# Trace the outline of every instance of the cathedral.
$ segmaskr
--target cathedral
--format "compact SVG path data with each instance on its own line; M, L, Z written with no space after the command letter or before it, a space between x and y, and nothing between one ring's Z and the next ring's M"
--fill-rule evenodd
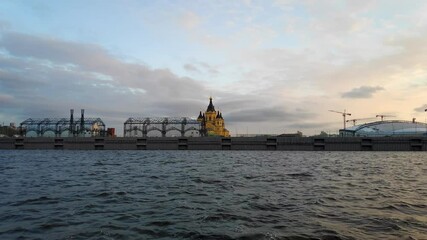
M205 129L208 136L217 136L228 137L230 136L229 132L225 127L224 120L221 113L219 111L215 111L215 108L212 102L212 97L210 97L210 101L208 106L206 112L202 114L201 110L197 120L203 124L204 124Z

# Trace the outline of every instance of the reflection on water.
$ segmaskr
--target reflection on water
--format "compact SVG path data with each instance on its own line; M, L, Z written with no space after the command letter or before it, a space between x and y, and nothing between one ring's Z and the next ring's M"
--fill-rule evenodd
M0 151L0 239L32 238L49 239L277 239L427 239L427 157L424 153L394 152L275 152L232 151Z

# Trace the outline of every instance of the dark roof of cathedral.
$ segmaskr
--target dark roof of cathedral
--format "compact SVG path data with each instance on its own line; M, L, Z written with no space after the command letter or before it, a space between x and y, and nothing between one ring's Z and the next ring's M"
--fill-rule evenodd
M200 111L198 118L199 119L203 118L202 112Z
M216 118L219 119L223 119L222 115L223 114L218 111Z
M212 102L212 97L210 97L210 102L207 109L207 112L215 112L215 109Z

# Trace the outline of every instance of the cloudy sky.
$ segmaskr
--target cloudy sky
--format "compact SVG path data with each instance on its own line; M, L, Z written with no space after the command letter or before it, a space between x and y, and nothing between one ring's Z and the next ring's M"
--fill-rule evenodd
M395 115L395 119L425 121L427 78L427 1L423 0L294 0L217 0L213 1L181 0L168 1L118 0L62 0L1 0L0 5L0 122L20 122L29 117L68 117L70 108L85 108L87 117L101 117L109 127L116 127L121 134L123 121L132 116L197 116L199 111L206 109L209 96L213 96L216 108L222 111L228 129L233 133L277 133L301 131L308 135L324 131L335 132L342 127L342 116L327 110L347 111L352 114L351 118L368 118L380 114Z

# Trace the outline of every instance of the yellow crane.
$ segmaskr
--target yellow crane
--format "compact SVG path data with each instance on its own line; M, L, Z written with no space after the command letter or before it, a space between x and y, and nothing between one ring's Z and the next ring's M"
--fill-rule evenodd
M346 122L353 122L353 126L355 126L357 121L364 120L371 120L376 118L370 117L372 118L367 118L353 119L346 120Z
M328 110L331 112L338 113L342 115L343 117L344 128L342 129L346 129L346 116L351 116L351 113L347 113L345 109L343 112L332 110Z

